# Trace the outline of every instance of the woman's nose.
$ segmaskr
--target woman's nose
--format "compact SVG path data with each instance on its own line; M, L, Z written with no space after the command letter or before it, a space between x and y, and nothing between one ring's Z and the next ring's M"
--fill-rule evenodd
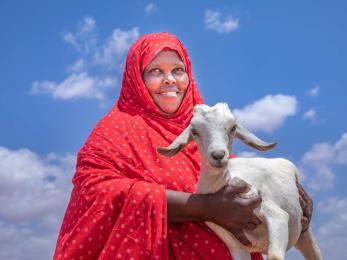
M165 76L164 83L168 85L170 85L176 83L176 79L174 78L172 74L166 74Z

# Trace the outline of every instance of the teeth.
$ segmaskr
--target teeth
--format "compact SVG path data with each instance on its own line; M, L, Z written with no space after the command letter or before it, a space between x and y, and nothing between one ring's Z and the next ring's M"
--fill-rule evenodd
M177 96L177 92L164 92L159 94L161 94L161 95L173 97Z

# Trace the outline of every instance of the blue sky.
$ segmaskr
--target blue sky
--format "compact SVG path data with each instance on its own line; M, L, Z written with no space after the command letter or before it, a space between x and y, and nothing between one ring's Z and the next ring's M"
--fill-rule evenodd
M191 58L196 81L207 104L223 101L230 105L241 122L264 140L279 142L275 150L264 154L256 153L237 141L234 151L241 156L285 157L293 161L301 170L302 182L314 200L315 209L312 225L325 259L343 259L342 251L347 243L347 193L345 188L347 164L347 121L345 117L347 92L347 34L346 3L342 1L165 1L29 1L19 3L5 0L0 2L0 58L1 84L0 107L0 259L49 259L52 255L56 237L72 186L70 181L73 174L76 154L97 122L112 106L118 97L122 78L123 64L129 46L143 33L168 31L178 36L187 48ZM298 254L290 251L288 259L303 259Z

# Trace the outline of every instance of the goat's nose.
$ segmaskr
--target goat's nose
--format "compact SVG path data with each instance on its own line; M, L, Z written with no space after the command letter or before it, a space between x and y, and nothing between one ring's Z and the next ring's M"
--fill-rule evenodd
M223 158L225 155L225 151L221 150L216 150L218 151L213 151L211 154L212 158L218 161L222 159L223 159Z

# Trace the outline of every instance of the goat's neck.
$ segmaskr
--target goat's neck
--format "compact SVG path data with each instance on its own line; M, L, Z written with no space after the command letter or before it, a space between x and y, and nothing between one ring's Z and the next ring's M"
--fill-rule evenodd
M201 162L200 172L200 176L197 185L197 193L213 193L217 191L223 187L223 186L227 185L230 177L229 176L227 168L227 163L225 167L220 168L212 167L209 163L202 159Z

